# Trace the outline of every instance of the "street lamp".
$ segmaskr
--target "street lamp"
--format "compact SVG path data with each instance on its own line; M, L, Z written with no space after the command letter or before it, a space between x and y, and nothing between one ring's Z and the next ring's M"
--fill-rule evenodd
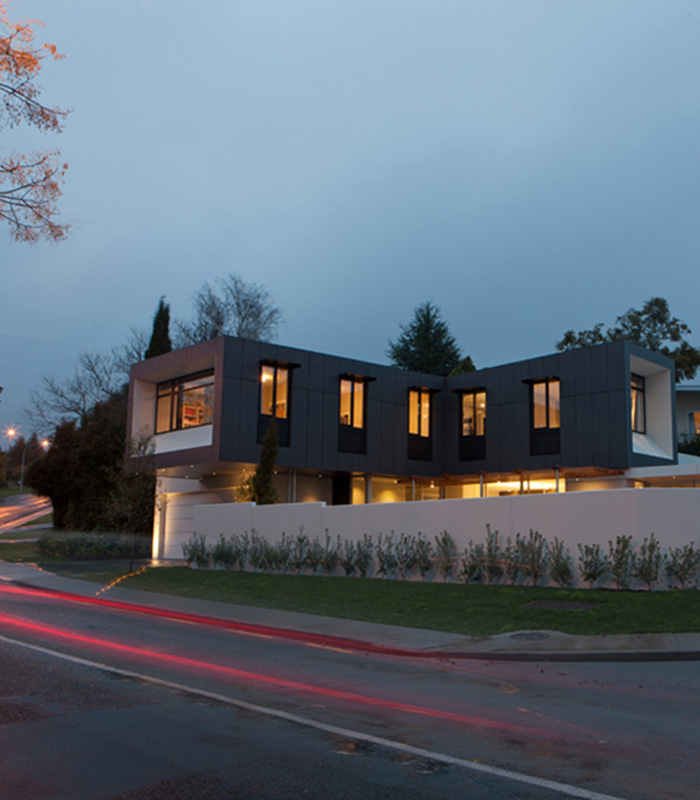
M5 430L5 436L9 439L10 443L8 446L8 451L7 456L8 456L5 460L5 486L8 482L9 460L9 451L13 444L14 440L17 435L17 429L13 427L10 427Z
M22 458L21 466L20 489L20 495L23 490L23 484L25 465L25 459L27 450L34 446L36 446L31 442L26 445L23 451ZM51 442L47 439L43 439L40 444L46 453Z

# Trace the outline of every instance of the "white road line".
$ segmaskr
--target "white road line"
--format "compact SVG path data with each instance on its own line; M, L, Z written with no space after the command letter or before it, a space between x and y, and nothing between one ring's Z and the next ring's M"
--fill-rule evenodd
M365 733L324 723L272 708L250 703L213 692L119 668L6 637L0 634L0 641L15 645L73 663L113 674L138 680L233 706L349 738L370 743L421 758L432 760L488 775L559 792L583 800L623 800L622 798L595 792L571 785L541 778L417 747Z

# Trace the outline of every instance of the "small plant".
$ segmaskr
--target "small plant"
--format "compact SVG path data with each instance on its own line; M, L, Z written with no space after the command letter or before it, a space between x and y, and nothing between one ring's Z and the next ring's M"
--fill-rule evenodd
M433 567L433 551L432 544L427 539L423 538L422 533L419 532L416 542L416 565L423 580L425 581L427 575Z
M537 531L530 529L529 534L527 539L521 537L520 542L521 570L530 579L533 586L536 586L541 577L546 573L548 561L547 547L545 538Z
M503 573L502 556L498 531L491 531L490 525L487 522L486 527L487 532L485 550L484 554L485 558L485 566L484 570L488 583L491 584L498 580Z
M370 534L365 533L362 539L356 543L355 550L355 566L360 577L366 579L373 562L375 545Z
M402 532L394 548L394 556L399 577L404 580L406 575L412 571L416 564L416 540L414 536L409 536Z
M282 532L282 537L276 546L276 562L277 568L281 573L286 573L290 566L290 562L292 557L292 543L291 539L287 537L285 532Z
M324 548L317 537L309 543L306 555L306 563L311 571L311 575L315 574L320 565L322 564L324 556Z
M583 580L587 583L590 589L596 581L605 576L609 570L609 563L607 557L602 553L600 544L592 544L584 545L578 544L579 555L578 562L581 575Z
M236 545L233 537L227 541L221 533L218 542L214 544L211 550L212 563L216 567L222 567L226 569L232 569L236 564L238 560L238 555Z
M251 538L246 530L243 535L239 537L235 535L233 538L235 539L238 553L239 570L244 571L248 565L251 545Z
M631 535L617 535L614 546L612 541L609 541L609 568L615 582L617 590L628 590L634 562L634 554Z
M377 571L384 579L396 569L398 565L398 561L396 557L394 539L394 532L392 531L390 535L385 538L380 532L376 548L377 564Z
M464 578L465 583L478 583L482 581L484 574L484 570L485 552L483 543L475 544L470 540L467 547L464 551L460 576Z
M560 587L566 587L570 586L573 580L573 561L568 549L555 535L553 543L549 549L549 571L551 579Z
M633 560L632 571L633 576L644 583L649 591L658 582L663 560L662 552L653 532L649 538L645 538L639 548L639 552Z
M267 564L266 542L258 535L256 530L251 529L250 544L248 555L248 560L252 568L258 571L266 570Z
M697 577L698 570L700 570L700 551L695 546L691 543L681 548L669 548L666 564L666 573L670 585L684 590L693 584Z
M203 569L209 567L209 549L206 544L206 537L203 535L199 536L193 532L191 539L182 544L183 555L189 567L194 563L197 567Z
M509 585L513 586L516 583L521 570L521 560L522 540L518 532L514 542L509 536L506 541L506 545L503 551L503 571Z
M458 557L456 544L447 530L443 530L439 535L435 536L436 548L436 558L438 571L445 582L451 576L455 569Z
M348 540L344 540L340 554L340 563L346 577L353 574L356 568L356 546L354 542Z
M336 543L331 544L330 537L327 528L325 534L325 546L321 566L325 575L332 576L335 572L340 558L341 550L341 542L338 536Z
M298 574L306 568L307 562L307 556L309 545L309 538L304 532L304 527L300 525L299 532L295 538L292 547L291 566L295 571Z

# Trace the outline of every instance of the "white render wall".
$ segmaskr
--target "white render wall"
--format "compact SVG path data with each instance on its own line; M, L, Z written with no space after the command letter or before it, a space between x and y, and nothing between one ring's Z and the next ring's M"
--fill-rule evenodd
M663 548L684 546L689 543L700 544L700 491L693 489L644 488L538 495L346 506L328 506L323 503L285 504L258 507L253 504L231 503L197 505L193 506L193 532L205 536L208 544L214 544L222 533L225 538L253 530L271 542L279 541L282 532L294 536L302 525L309 538L317 537L324 542L326 529L332 539L358 540L368 532L376 539L379 532L414 535L420 532L433 543L435 535L447 529L461 553L470 540L484 542L487 523L504 538L537 530L551 542L555 536L564 541L576 561L578 555L577 544L601 544L607 553L609 541L620 535L632 535L637 544L653 532ZM182 558L181 543L190 536L178 532L178 541L166 542L165 558Z

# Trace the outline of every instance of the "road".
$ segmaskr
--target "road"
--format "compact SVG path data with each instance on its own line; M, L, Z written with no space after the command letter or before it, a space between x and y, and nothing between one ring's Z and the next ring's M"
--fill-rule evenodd
M51 512L51 504L48 498L38 497L31 494L20 494L7 497L0 505L0 533L11 530Z
M103 605L77 603L0 583L0 797L16 800L130 798L334 798L518 798L524 800L563 798L697 798L700 775L698 718L700 683L695 662L645 663L530 663L389 657L318 645Z

